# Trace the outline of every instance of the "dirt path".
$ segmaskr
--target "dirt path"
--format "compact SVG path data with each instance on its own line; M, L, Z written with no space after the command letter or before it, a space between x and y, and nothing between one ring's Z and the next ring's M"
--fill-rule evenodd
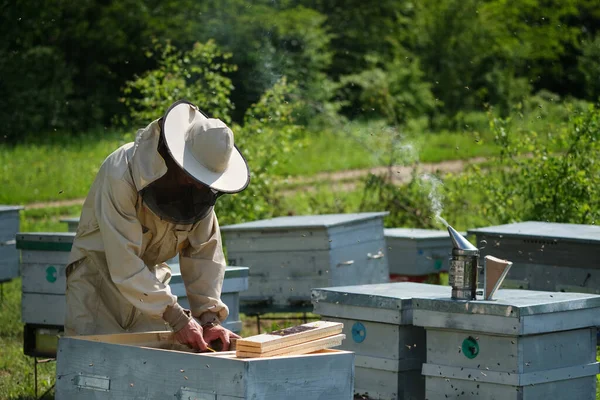
M321 173L311 176L305 176L288 178L284 182L289 189L283 189L283 195L292 195L299 191L310 192L316 191L318 186L328 183L333 190L348 191L355 189L359 183L358 181L369 174L382 174L387 173L389 167L373 167L375 168L347 170L343 171ZM451 173L457 173L463 170L466 165L476 163L484 162L487 158L480 157L467 160L452 160L435 163L425 163L417 165L417 170L419 174ZM82 205L85 199L71 199L67 200L31 203L25 206L26 209L34 209L65 206ZM394 174L394 183L399 184L409 183L414 166L397 165L392 167Z
M318 185L328 183L333 190L349 191L355 189L358 185L358 180L370 174L386 174L389 167L374 167L374 168L350 170L327 173L320 173L316 175L308 177L296 177L285 180L285 184L290 185L290 189L284 190L283 194L288 195L292 194L300 190L308 192L312 192L316 191ZM416 166L418 174L455 173L461 172L467 164L474 164L481 163L487 160L485 157L478 157L467 160L452 160L435 163L423 163ZM394 174L393 180L395 184L404 184L410 181L414 166L397 165L392 167Z

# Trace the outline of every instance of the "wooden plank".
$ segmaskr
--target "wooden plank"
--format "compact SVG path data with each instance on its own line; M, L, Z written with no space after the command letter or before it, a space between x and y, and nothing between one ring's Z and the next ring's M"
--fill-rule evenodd
M237 344L238 348L243 347L255 348L257 352L265 352L325 337L341 333L343 328L343 324L334 322L324 321L316 321L301 325L269 333L257 335L243 339L238 339Z
M262 358L278 356L284 356L308 354L308 353L341 345L343 340L345 339L345 335L341 334L323 338L278 349L267 352L258 353L245 351L246 349L239 346L236 350L236 357L241 358Z

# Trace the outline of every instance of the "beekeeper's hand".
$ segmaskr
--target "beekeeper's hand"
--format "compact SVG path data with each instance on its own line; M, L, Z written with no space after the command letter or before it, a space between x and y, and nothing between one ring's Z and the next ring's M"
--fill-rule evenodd
M203 351L207 350L207 344L203 337L203 329L197 321L192 316L190 311L181 307L177 302L174 305L167 308L163 315L163 319L170 325L174 332L175 340L194 349Z
M203 329L193 317L184 327L175 333L175 339L179 342L197 350L206 351L207 349L206 332L203 337Z
M230 347L231 338L240 339L241 337L229 330L220 325L209 325L204 327L204 339L206 343L210 343L219 339L222 344L222 348L215 350L220 351L228 351Z

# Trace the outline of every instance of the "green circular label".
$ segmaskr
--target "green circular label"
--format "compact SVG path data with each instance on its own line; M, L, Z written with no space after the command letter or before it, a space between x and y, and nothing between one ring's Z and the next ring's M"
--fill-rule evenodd
M48 266L46 270L46 280L51 283L54 283L57 279L57 269L53 266Z
M474 359L479 353L479 347L478 343L476 339L472 337L465 338L462 344L462 352L466 357L470 359Z
M443 261L440 259L436 259L434 262L434 267L436 270L440 270L442 267Z

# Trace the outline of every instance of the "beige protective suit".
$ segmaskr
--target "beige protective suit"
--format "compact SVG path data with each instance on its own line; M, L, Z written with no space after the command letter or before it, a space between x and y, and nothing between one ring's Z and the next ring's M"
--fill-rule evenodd
M185 285L192 315L202 322L217 317L221 322L227 318L229 311L220 298L225 269L225 263L219 225L213 209L207 217L194 224L178 225L161 220L143 202L139 191L166 173L167 167L157 150L160 134L158 119L138 132L134 143L124 145L108 156L102 165L84 203L67 270L65 335L81 335L159 330L170 329L162 317L167 307L174 305L178 299L171 293L168 283L171 276L169 267L164 262L179 254L181 274Z

